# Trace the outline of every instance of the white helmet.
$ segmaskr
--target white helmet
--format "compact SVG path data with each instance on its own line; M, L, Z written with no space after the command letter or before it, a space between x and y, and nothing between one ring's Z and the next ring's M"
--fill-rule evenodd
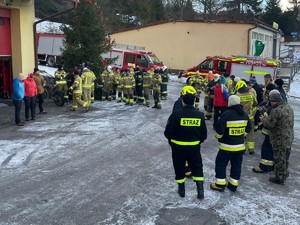
M107 69L110 73L112 70L112 66L108 65L110 66L107 66Z

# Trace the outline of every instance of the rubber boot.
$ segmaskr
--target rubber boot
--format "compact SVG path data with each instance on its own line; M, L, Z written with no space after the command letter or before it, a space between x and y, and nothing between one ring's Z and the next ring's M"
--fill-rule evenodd
M185 197L185 184L183 183L179 183L178 186L178 193L180 197Z
M197 198L200 199L204 199L204 194L203 181L198 181L196 182L197 190Z

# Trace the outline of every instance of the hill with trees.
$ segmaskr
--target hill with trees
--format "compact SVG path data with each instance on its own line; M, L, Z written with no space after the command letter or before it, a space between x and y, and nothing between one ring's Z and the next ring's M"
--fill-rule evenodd
M292 39L291 32L298 32L300 35L300 4L299 0L289 0L291 7L283 11L280 0L234 0L230 1L222 0L136 0L90 0L96 2L100 7L102 14L102 23L108 33L124 28L133 27L163 20L246 20L257 19L264 22L270 26L274 22L279 23L279 29L281 29L287 41ZM71 7L72 3L68 0L35 0L36 13L36 17L41 18L57 13ZM56 18L54 22L66 22L66 16Z

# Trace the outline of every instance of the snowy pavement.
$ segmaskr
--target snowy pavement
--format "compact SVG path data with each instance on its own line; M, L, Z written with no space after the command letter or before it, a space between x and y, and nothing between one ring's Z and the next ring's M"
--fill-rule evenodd
M177 193L177 186L174 180L174 174L171 157L171 150L163 134L164 128L174 102L178 97L183 84L172 81L169 86L169 95L167 100L163 101L163 110L158 110L135 105L131 107L113 102L95 102L89 113L82 110L74 113L67 111L67 107L57 107L51 102L47 104L48 114L39 116L35 122L29 122L23 127L13 126L11 122L0 126L0 225L35 224L42 225L59 224L67 225L138 224L142 225L169 224L281 224L295 225L300 223L299 187L300 183L299 147L300 141L299 129L300 99L288 98L295 111L295 137L290 160L290 176L284 186L270 183L267 179L273 174L254 174L251 169L259 164L262 139L261 133L256 133L256 155L245 154L239 189L235 194L226 190L223 194L209 190L209 184L214 181L214 168L218 145L212 130L212 121L207 122L209 130L208 139L201 147L205 178L205 199L201 201L196 196L196 185L190 180L186 181L186 198L180 198Z

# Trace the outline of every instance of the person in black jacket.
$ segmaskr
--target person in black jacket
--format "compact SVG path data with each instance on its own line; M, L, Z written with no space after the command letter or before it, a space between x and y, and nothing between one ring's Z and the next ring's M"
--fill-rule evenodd
M184 183L186 179L185 170L185 163L187 161L191 168L192 175L197 187L197 196L200 200L204 198L204 193L203 184L204 180L202 160L200 152L200 145L207 137L207 129L203 113L194 108L195 95L196 91L192 86L185 86L182 90L182 101L183 109L175 110L170 116L167 123L164 134L166 138L167 138L172 149L172 156L175 173L175 179L178 184L178 193L181 197L185 197L185 187Z
M285 90L283 89L284 81L281 79L279 78L275 80L274 83L274 84L276 88L280 93L282 98L286 103L288 102L287 99Z
M251 131L251 122L248 115L243 111L243 107L240 103L240 99L237 95L233 95L229 97L227 110L225 111L215 125L214 128L216 132L216 137L219 142L219 151L216 158L215 173L216 171L216 182L210 185L211 189L222 192L224 191L226 184L229 189L234 192L236 191L238 186L238 182L240 178L241 172L241 167L243 159L243 154L245 150L245 135ZM228 185L226 182L226 168L230 160L230 164L231 162L230 177L228 180Z

